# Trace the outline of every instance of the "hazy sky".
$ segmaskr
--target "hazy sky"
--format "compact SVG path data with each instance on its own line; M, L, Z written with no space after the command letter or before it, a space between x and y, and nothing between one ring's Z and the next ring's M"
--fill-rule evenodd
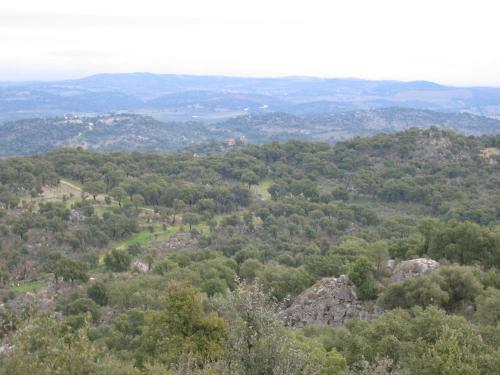
M354 77L372 79L428 80L459 85L500 85L500 0L494 0L303 0L181 0L90 0L80 1L58 0L0 0L0 80L72 78L100 72L120 72L147 71L159 73L267 76L302 75L332 77Z

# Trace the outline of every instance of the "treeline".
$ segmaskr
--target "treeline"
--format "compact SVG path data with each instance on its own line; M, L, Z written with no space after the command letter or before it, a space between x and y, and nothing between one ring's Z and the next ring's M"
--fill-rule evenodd
M363 198L389 204L401 202L414 203L425 207L430 214L449 219L468 220L488 225L497 221L500 216L498 190L498 163L493 163L481 157L480 149L495 144L495 137L469 138L432 128L428 130L411 130L393 135L381 135L370 138L361 138L331 146L327 144L292 141L285 144L272 143L264 146L250 146L215 156L198 157L192 154L130 154L124 153L100 154L79 150L58 150L41 157L7 159L1 162L0 185L1 201L4 206L12 204L9 192L37 193L43 185L57 183L58 176L80 181L89 193L110 193L113 188L120 187L130 196L140 194L147 205L170 206L177 199L191 205L201 198L216 199L221 190L230 190L232 201L238 203L240 191L231 191L239 183L253 185L267 178L273 181L270 191L274 198L302 195L312 201L321 201L334 199L355 200ZM120 196L123 191L119 189L115 195ZM328 187L322 190L322 182Z

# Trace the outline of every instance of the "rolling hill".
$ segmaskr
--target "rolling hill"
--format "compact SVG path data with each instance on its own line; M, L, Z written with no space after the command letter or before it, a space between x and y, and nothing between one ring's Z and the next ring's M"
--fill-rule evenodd
M192 150L204 150L207 143L232 144L239 140L243 143L265 143L271 141L283 141L294 139L335 142L359 136L370 135L381 132L391 133L413 127L426 128L433 126L457 131L467 135L494 134L500 132L500 120L463 113L444 113L426 110L395 108L378 109L300 116L284 113L250 114L211 124L199 122L162 122L151 117L134 114L115 114L95 116L72 116L19 120L0 124L0 156L25 155L45 152L55 148L66 147L82 147L88 149L104 151L176 151L188 148ZM176 100L171 95L168 100Z
M500 88L476 87L451 87L425 81L404 82L396 81L374 81L355 79L332 79L305 77L256 78L131 73L127 74L100 74L76 80L45 82L0 82L0 121L34 117L60 116L66 114L88 115L122 111L149 114L161 120L188 120L194 117L212 121L248 113L264 113L280 111L300 115L394 107L414 108L449 112L454 111L465 111L481 115L500 116Z

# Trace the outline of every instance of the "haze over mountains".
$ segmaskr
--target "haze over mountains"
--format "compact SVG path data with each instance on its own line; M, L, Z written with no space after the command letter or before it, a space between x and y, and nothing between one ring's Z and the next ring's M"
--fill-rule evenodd
M200 120L217 121L222 118L251 113L286 112L297 115L392 107L414 108L450 112L467 112L489 116L500 116L500 88L476 87L451 87L425 81L402 82L398 81L374 81L355 79L331 79L307 77L255 78L132 73L128 74L100 74L76 80L45 82L0 82L0 121L38 117L58 116L70 113L85 114L99 114L122 111L148 114L162 120Z
M80 147L103 151L177 151L187 149L201 151L224 148L239 143L262 143L295 139L332 142L383 132L397 132L411 127L426 128L432 126L454 130L467 135L494 134L500 132L500 88L459 88L440 85L430 82L371 81L355 79L328 79L304 77L258 78L175 75L158 75L147 73L101 74L81 79L52 82L0 82L0 156L23 155L45 152L58 147Z

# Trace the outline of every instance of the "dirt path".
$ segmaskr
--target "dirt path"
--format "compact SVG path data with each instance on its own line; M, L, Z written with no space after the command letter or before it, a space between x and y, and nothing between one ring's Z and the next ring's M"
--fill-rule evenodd
M77 190L80 194L82 190L80 187L79 187L67 181L61 179L60 182L61 185L64 185L72 189Z

